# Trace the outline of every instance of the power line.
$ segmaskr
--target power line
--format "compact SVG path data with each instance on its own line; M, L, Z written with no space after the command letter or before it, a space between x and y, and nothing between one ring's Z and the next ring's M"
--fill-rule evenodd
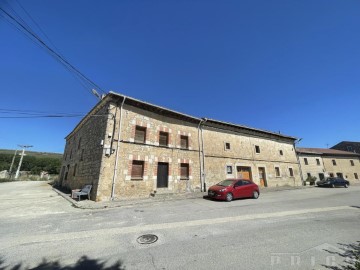
M15 15L14 16L9 13L0 6L0 10L7 16L7 21L17 28L21 32L28 37L30 37L32 41L39 45L47 51L51 56L65 67L69 71L80 80L79 81L83 86L85 88L91 93L91 91L87 85L91 85L93 89L94 88L98 89L101 93L106 94L99 85L98 85L86 76L83 73L70 63L61 55L44 42L31 28L14 10ZM27 13L23 7L21 6L24 10Z

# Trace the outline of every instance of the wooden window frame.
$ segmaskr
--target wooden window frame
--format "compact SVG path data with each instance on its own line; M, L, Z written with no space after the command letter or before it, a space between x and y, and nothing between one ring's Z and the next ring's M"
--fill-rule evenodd
M131 176L131 180L143 180L144 176L144 174L145 162L143 161L138 160L134 160L132 161ZM141 166L141 168L139 169L139 166ZM141 171L141 173L139 172L140 169ZM137 169L138 171L136 171Z
M280 155L283 156L283 150L279 150Z
M351 160L350 161L351 166L355 166L354 162L355 161Z
M159 146L168 147L169 141L169 134L168 132L164 132L160 131L159 134ZM162 137L165 137L166 135L166 142L164 145L162 142Z
M190 167L189 163L180 163L180 179L183 180L189 180L190 172ZM183 169L186 169L185 174L183 174Z
M335 166L337 166L336 160L334 158L332 161L332 165Z
M140 126L136 126L135 129L134 142L137 143L141 143L145 144L146 140L146 138L147 128L145 127ZM144 134L143 133L143 138L142 140L138 140L138 137L142 134L139 134L139 132L143 132Z
M304 164L306 165L310 164L308 162L308 159L306 158L304 158Z
M185 135L180 135L180 148L183 149L189 149L189 136ZM183 142L186 138L186 147L184 147Z
M261 153L260 146L256 145L255 146L255 152L256 154L260 154Z
M321 166L319 165L321 165L320 161L321 160L317 158L316 161L317 165Z

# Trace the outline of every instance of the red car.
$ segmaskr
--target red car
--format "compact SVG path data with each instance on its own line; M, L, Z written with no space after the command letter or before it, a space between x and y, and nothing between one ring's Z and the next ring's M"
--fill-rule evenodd
M251 181L242 179L227 179L222 181L215 185L211 186L208 190L208 197L220 200L225 200L229 202L236 198L252 198L257 199L260 193L258 185L257 185Z

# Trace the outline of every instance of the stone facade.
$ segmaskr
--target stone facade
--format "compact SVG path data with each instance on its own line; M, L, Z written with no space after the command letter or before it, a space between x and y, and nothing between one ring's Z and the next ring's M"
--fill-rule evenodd
M227 178L246 177L263 186L302 185L294 144L295 138L279 134L221 122L214 120L200 119L114 93L110 92L75 128L66 138L66 144L60 178L62 185L72 189L79 188L86 184L93 184L91 196L92 200L101 200L148 197L160 193L175 193L205 191L207 187Z
M300 163L304 178L305 179L307 178L307 174L317 177L317 180L321 179L320 174L323 174L324 177L341 177L353 183L360 182L360 155L356 153L330 149L312 148L297 148L298 156L299 154Z
M264 134L258 134L255 132L245 133L245 129L231 130L225 130L217 125L212 124L212 127L205 126L203 133L204 143L206 182L208 186L215 184L223 179L230 178L243 178L243 173L240 168L248 169L249 178L259 185L266 186L301 185L301 179L295 150L294 149L293 140ZM262 173L264 180L261 184L259 168L264 171ZM278 175L275 170L276 166L278 169Z

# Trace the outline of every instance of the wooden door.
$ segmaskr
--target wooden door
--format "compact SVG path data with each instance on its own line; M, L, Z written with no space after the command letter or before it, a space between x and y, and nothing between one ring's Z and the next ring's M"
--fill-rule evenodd
M158 164L157 175L157 187L160 188L167 188L168 186L168 176L169 172L168 171L169 167L168 163L163 163L159 162Z
M259 172L260 186L263 187L267 187L267 183L266 179L265 168L261 167L258 168Z

